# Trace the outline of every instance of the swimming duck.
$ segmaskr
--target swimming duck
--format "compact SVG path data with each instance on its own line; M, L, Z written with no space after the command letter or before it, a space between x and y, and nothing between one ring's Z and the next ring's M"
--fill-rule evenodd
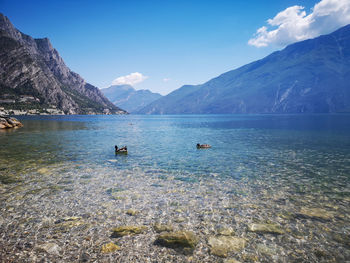
M211 148L211 145L207 144L201 144L197 143L196 147L198 148L196 149L207 148Z
M127 146L121 147L123 148L119 148L117 147L119 146L115 145L115 154L122 154L120 153L124 154L127 154Z

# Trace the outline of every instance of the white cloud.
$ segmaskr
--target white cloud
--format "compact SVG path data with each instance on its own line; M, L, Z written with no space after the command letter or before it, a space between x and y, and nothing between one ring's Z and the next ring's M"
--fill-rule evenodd
M135 72L128 75L119 77L113 80L112 85L123 85L127 84L130 85L134 85L139 83L142 82L148 78L148 76L144 76L143 74L138 72Z
M272 44L280 46L284 46L294 42L316 37L322 34L326 34L331 32L342 26L346 25L350 23L350 0L322 0L312 8L310 14L307 14L304 7L300 6L292 6L287 8L279 13L273 18L267 20L268 27L264 26L258 29L253 38L248 41L248 44L257 47L265 47Z
M171 80L170 78L163 78L163 82L167 82Z

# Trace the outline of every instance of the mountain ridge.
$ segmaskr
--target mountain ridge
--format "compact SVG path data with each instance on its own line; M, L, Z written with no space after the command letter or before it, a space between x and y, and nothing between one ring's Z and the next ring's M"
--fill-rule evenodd
M292 44L280 51L274 52L263 58L222 74L203 84L194 86L186 85L176 90L142 109L137 113L148 114L170 114L247 113L317 113L350 112L350 87L348 83L350 72L350 24L330 34ZM184 88L187 92L181 92Z
M147 105L163 96L158 93L154 93L148 90L138 90L134 89L131 85L113 85L100 91L113 103L121 107L131 113L136 112Z
M61 114L125 114L126 112L113 104L100 92L98 88L88 83L78 74L70 70L66 65L56 49L54 49L49 38L35 39L21 32L15 28L7 17L0 13L0 106L4 109L14 109L18 112L50 113L55 112Z

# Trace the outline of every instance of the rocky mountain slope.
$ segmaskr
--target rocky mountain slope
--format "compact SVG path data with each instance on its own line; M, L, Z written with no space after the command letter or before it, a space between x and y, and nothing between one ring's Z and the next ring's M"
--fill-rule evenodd
M232 113L323 113L350 112L350 24L330 34L293 44L260 60L223 74L201 85L193 86L184 86L179 89L141 109L138 113L153 114Z
M78 74L71 71L65 64L55 48L53 48L48 38L39 39L35 39L18 31L11 23L7 17L0 13L0 106L2 110L11 109L23 112L46 113L55 112L67 114L122 114L127 112L117 107L113 104L101 93L99 89L87 83Z
M154 101L162 97L159 93L154 93L148 90L135 90L132 86L128 85L115 85L108 88L102 89L101 88L101 92L113 103L126 110L131 113L136 112Z

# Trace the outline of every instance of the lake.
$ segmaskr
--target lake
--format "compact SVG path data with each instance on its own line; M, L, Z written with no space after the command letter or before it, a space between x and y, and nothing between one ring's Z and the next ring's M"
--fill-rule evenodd
M136 115L114 116L22 116L17 118L25 125L21 129L0 131L0 258L6 261L105 262L222 262L231 258L243 262L344 262L350 260L350 114L321 115L186 115L150 116ZM161 244L157 226L165 226L174 231L189 231L196 236L195 246L185 250L179 243L174 250ZM112 229L119 226L143 227L140 233L114 238ZM128 155L115 155L114 145L128 147ZM105 245L111 242L120 246L114 251L106 251ZM209 143L212 149L196 149L196 143Z

